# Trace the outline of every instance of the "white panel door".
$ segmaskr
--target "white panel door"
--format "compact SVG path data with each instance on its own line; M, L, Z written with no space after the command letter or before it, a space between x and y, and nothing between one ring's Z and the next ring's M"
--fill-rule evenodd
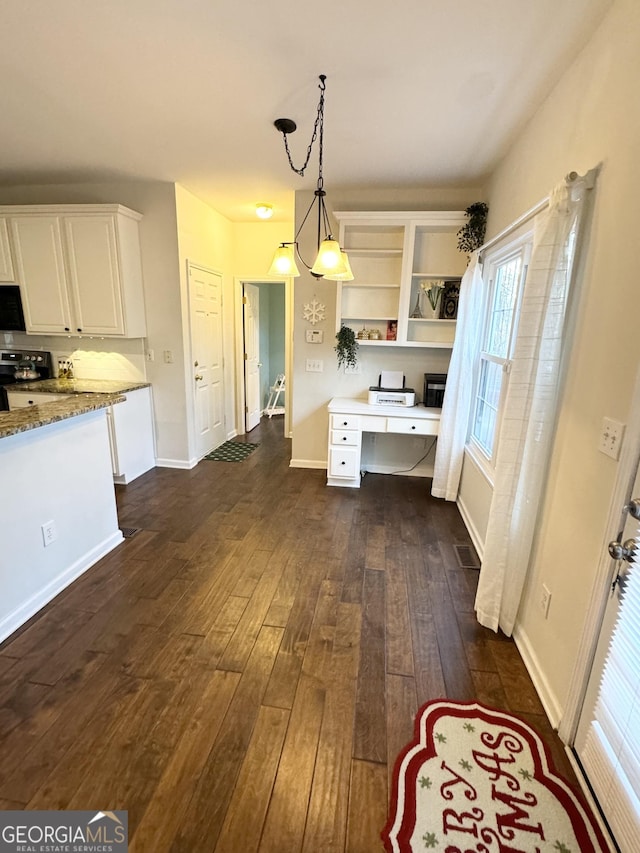
M222 327L222 280L220 275L198 267L189 265L189 289L191 324L192 373L194 386L195 421L196 429L196 455L200 458L223 443L226 437L224 418L223 350Z
M259 354L260 350L259 309L259 289L256 285L244 284L244 353L245 375L246 431L248 432L259 424L261 415L261 391Z
M619 575L611 593L602 626L598 646L576 737L575 748L591 786L622 853L636 853L640 836L640 553L640 522L627 512L624 527L619 539L630 546L629 559L618 561ZM640 500L640 467L630 497Z

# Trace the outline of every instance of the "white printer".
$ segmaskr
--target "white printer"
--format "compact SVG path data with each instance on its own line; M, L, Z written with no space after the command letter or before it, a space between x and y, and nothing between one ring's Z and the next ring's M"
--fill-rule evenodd
M379 376L379 382L378 386L370 386L368 394L368 403L374 405L380 405L404 407L411 407L415 405L415 393L414 389L405 387L405 377L403 373L399 371L383 371Z

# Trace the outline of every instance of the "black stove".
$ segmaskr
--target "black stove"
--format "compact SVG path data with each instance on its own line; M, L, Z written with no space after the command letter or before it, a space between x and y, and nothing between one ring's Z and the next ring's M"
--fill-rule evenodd
M5 349L0 351L0 411L8 411L8 405L5 388L20 381L15 375L15 371L21 361L31 361L39 375L39 379L49 379L52 375L52 353L34 350L13 350Z

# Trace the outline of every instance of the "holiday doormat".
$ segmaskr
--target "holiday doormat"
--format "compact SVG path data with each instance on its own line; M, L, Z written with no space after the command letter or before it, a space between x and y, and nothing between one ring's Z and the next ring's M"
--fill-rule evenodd
M243 461L249 455L260 445L258 444L244 443L227 441L210 453L203 457L208 460L220 461L237 462Z
M443 853L592 853L610 850L596 823L566 781L557 775L542 740L527 724L512 715L474 703L456 703L440 700L426 704L417 715L414 739L398 758L394 772L390 816L381 836L387 853L414 853L418 851L439 851Z

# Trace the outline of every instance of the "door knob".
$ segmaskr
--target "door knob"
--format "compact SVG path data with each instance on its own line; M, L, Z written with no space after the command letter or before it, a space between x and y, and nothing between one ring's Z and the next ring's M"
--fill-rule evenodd
M640 499L635 498L630 501L630 503L623 508L636 520L640 520Z
M196 382L197 381L201 381L203 378L204 377L200 374L196 374L194 378Z
M632 561L635 555L637 548L637 544L635 539L631 538L622 543L617 540L611 541L608 546L608 550L611 557L616 560L624 560L628 562Z

